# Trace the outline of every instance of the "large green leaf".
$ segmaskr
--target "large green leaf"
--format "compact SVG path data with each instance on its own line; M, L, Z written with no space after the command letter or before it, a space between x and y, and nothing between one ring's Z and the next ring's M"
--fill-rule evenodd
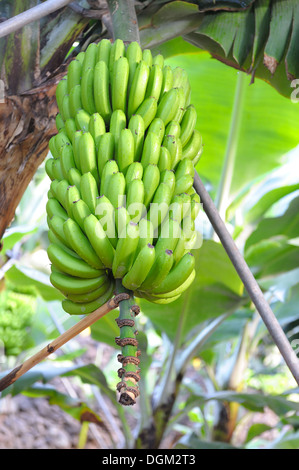
M256 81L254 85L250 85L250 77L245 77L248 83L245 89L244 106L231 190L231 199L249 183L281 165L283 155L298 145L299 139L299 116L296 104L286 100L270 87L261 81ZM220 181L229 130L237 76L237 72L214 60L206 53L196 55L192 54L181 55L166 59L173 67L180 66L188 71L192 89L192 102L196 107L198 115L197 128L202 134L204 146L202 157L197 166L199 174L211 183L215 190Z
M157 328L167 333L171 340L175 337L181 314L186 308L183 335L185 335L193 329L198 324L208 319L236 309L244 302L242 295L242 284L235 271L222 245L212 241L205 241L202 246L195 254L197 275L191 287L182 297L172 303L164 305L156 305L143 300L140 301L142 312L150 318Z
M286 211L281 215L277 217L273 217L265 218L258 224L257 228L248 238L245 245L246 252L251 246L263 241L268 240L278 235L280 238L285 237L290 240L299 237L299 196L291 201Z
M219 391L200 395L192 395L188 401L187 399L187 406L191 403L196 404L194 403L200 404L212 400L232 402L238 403L247 409L257 412L262 412L266 407L271 409L279 416L290 412L299 411L299 403L296 402L283 397L279 395L264 395L260 393L225 391Z
M252 75L252 79L258 77L274 86L280 93L289 98L291 94L291 84L292 80L299 77L299 43L298 39L299 31L299 6L297 0L256 0L250 7L241 11L232 12L222 11L207 12L197 30L185 35L186 39L203 50L207 50L217 59L232 67L243 70Z

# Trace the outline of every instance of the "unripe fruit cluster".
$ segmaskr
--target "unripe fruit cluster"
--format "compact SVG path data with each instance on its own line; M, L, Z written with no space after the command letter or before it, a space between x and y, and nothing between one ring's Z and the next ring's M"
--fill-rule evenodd
M67 297L62 303L64 310L71 314L90 313L107 301L114 293L115 279L121 278L124 287L133 291L135 296L157 303L173 302L189 287L195 276L194 256L191 252L198 235L194 228L194 222L199 210L200 200L193 187L194 171L202 151L202 138L196 127L196 110L190 102L191 89L185 70L165 65L162 55L153 56L149 50L142 50L136 41L127 46L119 39L113 43L104 39L98 44L93 43L70 62L67 74L57 85L56 95L59 112L56 119L58 133L48 142L52 157L46 161L46 171L51 180L47 206L50 245L48 251L52 271L50 277L51 283Z

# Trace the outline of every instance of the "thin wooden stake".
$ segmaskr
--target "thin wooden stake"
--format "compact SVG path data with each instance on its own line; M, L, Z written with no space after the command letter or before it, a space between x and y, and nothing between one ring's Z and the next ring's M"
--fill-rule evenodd
M75 325L70 328L37 353L27 360L22 364L14 369L0 380L0 391L2 391L12 384L29 370L39 363L62 346L80 333L85 329L90 326L106 314L118 307L119 303L129 298L129 295L125 293L120 293L93 312L87 315Z

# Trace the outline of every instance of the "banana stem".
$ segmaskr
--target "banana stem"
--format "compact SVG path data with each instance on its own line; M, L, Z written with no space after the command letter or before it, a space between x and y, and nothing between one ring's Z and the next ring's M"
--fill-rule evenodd
M140 43L139 29L137 20L136 15L134 3L132 0L107 0L107 3L111 18L112 21L113 37L114 40L121 39L125 42L131 42L136 41Z
M116 291L117 295L123 293L129 294L129 298L121 303L119 307L119 316L116 320L120 330L120 336L116 338L116 344L120 346L122 350L121 354L118 355L118 360L122 365L118 372L118 374L121 380L117 385L117 389L120 393L119 402L123 405L134 405L139 394L139 390L138 383L140 379L140 372L139 365L140 361L138 357L140 353L137 349L138 343L136 338L137 332L135 326L135 317L139 312L140 310L138 306L134 304L134 299L132 291L130 291L123 287L121 279L116 279Z

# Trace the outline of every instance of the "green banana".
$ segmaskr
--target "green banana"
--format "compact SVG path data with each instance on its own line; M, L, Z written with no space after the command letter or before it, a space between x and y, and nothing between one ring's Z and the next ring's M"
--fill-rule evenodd
M143 152L142 150L141 161L141 165L142 163L144 170L149 164L153 164L157 165L159 160L160 154L160 143L159 138L156 134L152 133L148 133L144 141Z
M60 217L65 220L68 218L68 214L67 213L60 203L59 203L57 199L53 198L52 198L48 200L46 204L46 212L48 216L50 219L55 215L59 216Z
M76 186L78 190L79 188L80 190L81 176L82 176L80 172L77 168L70 168L68 172L68 178L67 178L70 183L71 186Z
M110 178L113 173L119 172L119 168L117 162L114 160L108 160L105 164L102 171L100 186L100 195L107 195L108 187Z
M146 278L155 260L155 249L153 245L149 244L145 245L138 254L130 269L124 277L123 276L122 282L123 286L133 291L139 287Z
M113 173L109 179L109 181L107 189L107 197L111 202L115 209L120 206L124 205L125 193L125 186L126 188L125 178L123 173L119 171L120 172Z
M99 195L98 189L97 182L93 176L90 172L87 172L82 175L80 182L80 188L81 196L83 200L87 205L92 213L95 213L95 211L97 204L97 199Z
M98 287L96 290L92 291L82 294L65 294L66 298L71 301L77 304L83 304L91 302L97 299L106 293L106 292L110 286L111 281L107 278L106 279L102 286Z
M91 68L93 69L95 66L96 61L97 57L97 44L93 43L90 43L86 49L82 65L82 74L84 73L86 69Z
M200 197L197 193L193 193L195 194L191 195L191 217L194 221L196 219L199 213L201 205Z
M160 66L161 70L163 70L164 64L164 58L162 54L157 54L157 55L153 57L153 65L157 65L156 64Z
M77 130L76 123L74 118L70 118L66 120L65 125L65 130L67 135L71 142L73 140L73 136L74 134Z
M145 167L145 168L142 179L143 180L144 190L144 201L143 201L145 208L149 208L148 207L159 185L160 181L160 172L158 166L155 164L150 164Z
M82 51L76 56L76 60L77 60L83 65L85 54L85 53L86 52Z
M176 300L180 295L188 289L194 280L196 275L196 272L194 268L193 270L185 281L175 289L171 291L162 294L158 294L152 293L153 297L166 301L167 299L170 301Z
M122 40L120 39L116 39L112 44L111 46L109 60L109 74L112 80L114 65L117 60L125 55L125 46Z
M149 68L153 66L152 65L153 59L152 54L150 49L144 49L142 52L142 60L147 64Z
M161 146L158 164L158 167L160 171L161 172L167 169L168 170L170 170L172 167L172 160L171 155L167 147Z
M160 118L164 121L165 127L171 121L173 120L177 112L179 105L179 93L177 88L172 88L164 94L161 99L158 105L157 110L156 117Z
M132 221L138 223L143 214L144 204L144 185L142 180L137 178L132 180L129 184L127 189L126 198L126 207Z
M129 65L129 74L128 89L130 89L132 84L133 78L138 64L142 59L142 50L138 42L134 41L128 44L126 51L126 55Z
M62 148L60 162L61 169L64 179L68 180L69 175L69 171L70 169L75 167L75 163L73 151L73 147L70 145L66 145Z
M131 163L128 168L125 177L126 183L126 187L128 186L130 182L134 179L142 179L143 175L143 167L141 163L137 161L132 163Z
M191 160L184 158L186 159L181 160L178 164L175 171L176 179L178 180L182 177L188 175L189 175L193 178L194 178L195 170L193 164Z
M113 160L114 156L114 152L115 142L113 134L110 132L106 132L100 137L98 145L97 160L98 167L98 171L100 178L101 179L102 179L102 175L105 164L110 160Z
M64 97L68 92L67 78L65 76L64 78L60 80L56 88L56 100L60 113L63 107L63 101Z
M65 311L70 314L76 314L80 315L87 314L91 313L102 306L110 299L113 293L114 287L114 282L111 282L107 289L105 293L97 299L90 302L84 303L79 304L68 299L62 300L62 306Z
M77 223L73 219L69 218L64 222L63 227L66 238L71 248L89 265L97 269L103 269L105 267L86 237Z
M68 66L67 79L68 92L70 93L73 87L74 88L76 85L80 85L81 80L82 68L82 64L79 60L75 59L73 59Z
M47 174L52 181L55 179L56 179L54 175L54 170L53 166L55 161L54 158L48 158L45 163L45 170Z
M175 120L171 120L167 125L165 129L165 134L168 135L172 135L176 138L180 138L181 128L179 122Z
M172 162L172 169L176 170L176 168L178 164L182 158L182 146L180 138L179 138L177 139L176 140L176 145L175 150L174 159Z
M171 168L173 168L174 163L176 160L178 152L178 142L181 140L173 135L166 134L163 140L162 146L166 148L169 152L171 157Z
M166 294L173 291L181 286L189 277L193 271L195 267L195 259L193 253L187 252L181 259L171 270L163 281L156 288L152 289L152 293L156 295L159 294Z
M165 126L163 120L160 118L154 118L149 126L149 127L147 132L150 133L150 132L156 134L159 138L161 145L165 134Z
M180 222L183 218L189 214L191 203L191 199L189 195L180 193L181 194L177 194L172 198L171 203L169 209L169 217L170 217Z
M97 160L95 144L94 140L92 136L89 132L84 132L80 138L79 143L79 150L80 166L82 173L90 172L99 184L99 178L97 168Z
M98 43L97 50L97 54L96 63L102 61L106 63L107 67L109 66L109 62L111 47L111 43L109 39L103 39Z
M84 226L85 232L91 245L105 267L111 269L113 261L115 251L107 235L102 226L101 222L91 213L84 221Z
M68 181L64 179L59 181L55 188L55 194L57 198L60 203L69 214L70 207L69 209L69 206L67 196L67 192L69 185Z
M56 151L56 156L57 154L60 158L61 150L66 144L68 145L72 144L71 143L65 131L63 130L62 130L55 136L55 140L54 140Z
M55 158L52 167L53 171L54 179L59 181L64 178L61 166L60 158L56 159Z
M181 134L180 136L183 148L187 144L192 135L193 131L194 131L197 119L197 113L195 108L194 105L189 105L186 109L182 118L181 125Z
M58 152L57 152L55 143L56 135L52 137L51 137L49 141L49 149L53 158L58 158L60 157Z
M61 114L59 112L56 116L55 121L57 130L59 131L63 129L65 126L64 120Z
M160 175L160 182L168 185L171 191L171 194L173 194L175 189L176 181L176 176L173 170L164 170Z
M155 97L150 97L145 99L137 109L136 114L141 116L143 118L144 124L144 128L147 129L156 115L157 109L157 101Z
M90 279L82 279L61 273L55 272L51 272L50 276L50 280L53 286L65 293L74 294L85 294L93 291L97 289L103 285L107 279L106 274L102 274L98 277Z
M77 130L73 136L72 144L75 163L76 168L81 172L82 172L80 164L80 157L79 144L80 142L82 134L83 136L83 131L81 130L78 131Z
M117 233L120 237L120 235L125 229L128 224L131 220L130 216L125 206L120 206L116 208L115 213L115 223L117 231Z
M102 274L102 270L94 268L87 264L84 260L74 257L68 253L59 246L51 243L48 247L47 251L49 258L53 265L63 272L72 276L83 278L94 278L98 277Z
M49 228L48 235L49 242L52 244L58 245L59 246L65 251L74 257L80 259L79 255L78 255L60 239L58 238L52 230L53 229ZM54 269L52 264L51 266L51 271L53 272L55 268ZM63 227L62 225L62 229L63 231ZM58 271L60 270L55 270Z
M136 252L136 257L143 247L149 244L153 244L154 233L153 226L151 222L145 218L143 218L138 222L139 228L139 240Z
M70 109L70 105L69 96L70 95L66 94L63 99L62 106L62 107L60 110L61 116L62 116L64 121L72 117Z
M173 88L173 71L170 65L165 65L162 70L163 72L163 78L161 91L160 96L160 102L165 93L166 93Z
M99 140L100 142L102 135L106 134L106 129L105 122L102 116L99 113L95 113L91 115L89 123L89 129L88 129L94 140L96 149L98 152L99 144Z
M185 110L186 104L186 99L184 89L181 87L179 87L178 90L178 102L179 102L176 114L174 116L173 120L179 123L181 123Z
M103 118L107 126L109 124L112 111L110 99L110 93L109 88L110 86L109 71L107 63L103 60L100 60L96 65L94 69L94 83L93 88L94 94L94 98L96 110Z
M115 279L119 278L123 278L126 273L130 270L134 261L139 239L139 225L134 223L130 222L125 228L119 235L119 236L115 251L112 268L112 272Z
M127 99L127 92L129 76L129 63L127 57L120 57L114 64L112 76L111 87L112 109L114 110L119 109L126 113Z
M175 195L183 193L186 193L191 187L192 189L193 181L193 177L190 175L185 175L176 180L175 184L174 193Z
M116 212L111 202L105 195L102 195L97 198L97 206L95 212L96 217L100 222L112 245L113 245L114 249L117 241L115 227L116 229Z
M71 247L66 238L64 233L63 226L65 219L57 215L55 215L50 218L49 217L47 218L48 222L48 225L50 229L57 238L61 243L64 246L71 249Z
M182 154L182 158L188 158L192 160L198 153L200 150L202 146L202 137L198 130L194 129L190 138L188 142L183 149Z
M172 192L168 184L164 183L160 183L151 202L149 211L147 213L147 219L151 221L155 230L158 228L164 220L168 212L172 196Z
M135 156L135 147L134 138L132 133L130 129L125 128L120 131L118 142L117 153L117 160L118 166L120 171L125 175L130 165L134 162Z
M85 218L89 216L91 212L86 203L81 199L74 201L72 207L72 216L77 223L84 232L84 222Z
M81 92L81 84L78 84L72 88L69 94L69 107L71 116L74 120L79 110L80 111L82 109Z
M163 73L161 67L157 64L153 64L153 65L150 70L149 78L146 91L145 98L152 97L156 98L156 100L159 100L160 95L163 81Z
M159 298L155 296L136 290L136 296L147 300L152 303L156 304L163 305L174 302L176 300L182 295L180 294L174 297L168 298Z
M157 254L165 251L166 250L170 250L174 252L182 233L179 221L172 219L167 217L163 223L160 230L159 237L156 243L155 248Z
M76 114L75 116L75 120L78 132L79 131L88 132L89 127L90 115L88 112L83 109L79 109Z
M118 144L120 133L122 129L126 128L126 116L125 114L122 110L118 109L114 110L111 116L110 125L110 132L113 134L114 138L115 153L117 156L118 148Z
M144 121L141 115L137 114L134 114L130 119L128 125L128 129L130 129L133 135L134 143L134 160L136 161L140 161L143 146L145 130L145 126Z
M128 103L127 114L130 119L133 114L136 114L136 112L139 107L143 102L145 97L146 90L149 77L149 67L143 59L138 64L136 68L129 93L128 99Z
M173 252L170 250L166 250L156 255L154 262L151 269L142 284L139 286L139 290L143 292L149 292L158 287L162 283L169 273L172 267L173 263Z

